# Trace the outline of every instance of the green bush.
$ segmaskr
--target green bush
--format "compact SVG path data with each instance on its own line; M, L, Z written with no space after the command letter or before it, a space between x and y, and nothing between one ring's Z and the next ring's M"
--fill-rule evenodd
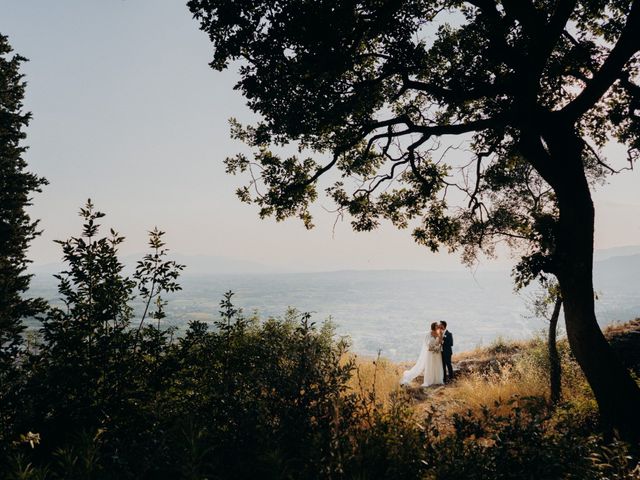
M174 339L172 329L162 329L163 292L177 290L180 266L166 260L160 231L150 232L152 252L140 263L132 280L125 276L116 251L123 238L112 231L110 237L100 239L97 221L103 216L89 204L81 211L85 222L82 236L61 243L69 268L58 276L65 308L50 308L44 317L39 342L32 342L15 366L21 388L21 410L5 428L10 441L0 452L0 479L240 479L244 478L311 479L471 479L634 478L639 467L627 446L617 443L606 445L591 435L595 426L587 420L591 412L570 400L551 410L543 399L512 399L506 409L499 406L445 419L434 410L420 423L406 393L397 392L385 406L372 391L353 392L349 387L354 364L347 360L347 342L337 339L330 323L317 326L308 315L291 309L280 318L247 317L233 305L231 291L220 302L220 318L211 325L194 321L180 338ZM542 343L521 354L518 361L537 372L544 372L546 357ZM135 318L131 303L136 287L146 305L142 318ZM566 349L562 350L566 366L571 364Z
M174 341L172 329L162 329L163 307L162 293L179 289L177 279L181 266L163 259L166 253L158 229L149 233L152 252L140 262L133 280L125 276L117 252L123 238L112 230L109 237L100 237L98 223L103 216L90 202L80 211L84 221L82 236L61 242L68 269L57 276L64 307L51 307L44 317L39 341L24 355L20 369L24 386L22 411L10 428L14 440L2 462L13 466L5 478L137 478L303 478L399 477L420 478L420 429L413 425L407 403L400 398L388 413L370 406L374 400L347 391L353 364L344 361L347 343L336 339L331 324L316 327L309 315L290 310L281 318L246 317L233 305L230 291L220 303L220 319L212 325L192 321L184 335ZM143 317L136 319L131 305L136 287L145 304ZM145 318L156 320L153 324L145 324Z
M464 478L470 480L574 479L637 478L638 466L637 459L631 456L628 446L618 443L608 446L596 437L584 435L571 421L560 422L552 419L553 413L543 399L522 399L514 398L508 402L511 407L508 414L498 416L493 409L485 408L480 416L471 411L453 418L453 431L443 434L432 421L426 440L427 450L427 478L443 480Z
M100 403L100 409L82 408L82 415L72 407L82 407L82 401L95 402L99 396L76 398L78 385L93 387L91 379L57 376L58 387L33 404L30 422L23 427L41 433L41 441L34 446L21 444L15 447L14 466L20 464L23 472L27 454L30 472L46 469L48 478L246 478L258 475L264 478L350 478L383 474L383 478L419 478L423 467L420 462L421 430L413 425L406 400L397 398L391 411L365 409L361 396L345 392L352 366L341 361L347 344L334 341L332 328L327 324L318 329L307 316L291 310L281 319L245 319L240 312L233 312L210 329L202 322L192 322L184 336L174 343L161 336L160 356L145 353L145 344L157 344L155 326L144 329L140 354L126 357L132 377L129 381L130 395ZM222 303L228 307L225 316L233 308L230 293ZM40 384L52 377L37 373Z

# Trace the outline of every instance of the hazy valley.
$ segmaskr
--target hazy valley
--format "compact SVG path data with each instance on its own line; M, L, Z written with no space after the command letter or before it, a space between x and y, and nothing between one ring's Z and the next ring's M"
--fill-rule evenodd
M490 342L499 336L514 339L527 338L546 327L544 320L532 317L527 304L535 289L530 288L517 295L513 293L513 284L508 271L429 272L400 270L386 271L348 271L305 273L279 273L272 268L256 264L236 262L215 257L176 257L188 266L181 280L183 290L168 297L166 325L176 325L182 331L191 319L211 322L218 317L218 304L224 292L231 290L235 292L234 302L248 314L257 311L261 317L281 316L289 306L313 314L314 321L320 322L330 317L337 327L338 334L351 337L353 351L359 354L373 356L381 349L382 355L394 360L410 360L415 356L428 322L446 319L455 335L455 351L464 351ZM596 252L595 270L596 308L601 325L627 320L640 316L640 292L637 287L640 276L640 247L627 247ZM32 292L56 303L56 283L51 273L62 265L51 265L34 269L37 274L32 284ZM207 269L223 273L206 274Z

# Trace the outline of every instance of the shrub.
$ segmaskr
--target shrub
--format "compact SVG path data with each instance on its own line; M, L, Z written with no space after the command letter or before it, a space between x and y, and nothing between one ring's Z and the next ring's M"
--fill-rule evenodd
M428 430L427 445L427 458L429 478L445 480L463 478L471 480L588 478L593 478L594 471L589 457L594 448L601 448L587 437L582 436L572 428L571 423L557 424L550 429L551 412L543 399L513 398L507 402L508 409L499 405L483 408L481 416L472 411L461 414L455 414L452 420L454 430L443 435L435 425ZM506 410L505 414L495 413Z
M606 445L591 435L595 427L589 419L595 409L567 349L561 348L565 364L565 381L572 397L556 409L549 408L542 392L546 357L540 341L521 351L515 360L486 375L475 374L448 388L421 423L407 393L396 388L398 371L383 359L356 362L344 340L336 338L331 323L316 325L308 314L291 309L280 318L247 317L233 305L233 292L228 292L221 301L219 319L211 325L192 320L183 336L174 340L172 328L162 328L162 291L178 289L178 264L163 261L164 251L158 230L151 231L153 252L141 262L133 281L123 275L116 251L123 238L112 231L110 238L97 238L99 213L90 204L81 212L85 220L83 236L61 243L70 268L58 277L66 308L50 308L43 322L42 334L19 369L24 390L22 409L7 431L17 432L0 459L0 479L234 479L238 478L335 479L376 478L411 479L634 478L639 467L628 446L618 443ZM144 316L133 324L132 295L137 285L155 323L146 326ZM528 399L517 393L530 392Z
M57 276L64 307L52 307L46 313L38 341L33 346L23 367L24 399L22 412L10 429L21 433L0 461L13 466L8 478L248 478L256 475L267 478L347 478L377 475L418 478L420 473L420 429L413 425L407 400L397 397L387 410L374 395L354 391L350 386L354 361L348 359L346 342L336 338L329 322L317 327L309 315L289 309L282 318L245 317L233 304L231 291L220 302L220 319L211 326L194 320L181 338L174 340L172 329L162 329L163 307L162 292L180 289L177 279L181 266L163 259L166 252L159 229L149 233L152 252L139 263L133 280L124 275L117 248L125 240L112 229L109 237L99 237L101 214L90 202L80 211L84 222L81 236L60 242L68 268ZM145 305L143 317L134 322L133 294L137 286ZM144 324L147 315L155 324Z

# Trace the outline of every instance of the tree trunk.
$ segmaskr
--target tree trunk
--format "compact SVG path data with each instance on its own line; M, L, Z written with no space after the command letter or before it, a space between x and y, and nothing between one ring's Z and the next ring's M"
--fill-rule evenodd
M561 395L561 364L556 341L558 320L562 304L562 300L560 295L557 294L552 315L550 321L548 336L548 348L550 368L550 398L551 404L555 406L560 401Z
M554 273L558 279L562 297L567 334L570 347L588 382L598 403L603 431L609 439L614 433L633 444L640 444L640 389L606 340L597 322L594 307L593 274L594 209L583 161L584 142L576 133L573 127L549 119L537 125L543 125L540 137L528 132L522 139L523 153L553 189L556 195L559 215L555 236Z
M581 276L580 272L566 268L559 278L564 301L566 328L570 346L592 389L598 403L603 427L606 434L617 433L625 440L636 443L640 442L640 390L607 342L596 321L593 303L593 291L591 279ZM573 255L577 261L579 255Z
M556 240L556 275L559 281L563 303L568 340L574 355L585 375L598 403L603 430L607 437L617 434L624 440L640 444L640 389L606 340L596 320L594 306L593 263L594 208L582 161L582 142L572 135L553 138L549 143L551 154L557 161L557 172L553 186L558 198L559 218ZM553 155L553 151L565 153L562 157Z

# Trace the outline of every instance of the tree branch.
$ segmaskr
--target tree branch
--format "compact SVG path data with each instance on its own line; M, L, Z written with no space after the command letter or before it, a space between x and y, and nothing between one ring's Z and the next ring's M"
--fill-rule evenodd
M559 112L562 119L573 124L585 113L594 106L619 77L621 71L625 65L640 49L640 36L638 32L640 28L640 0L634 0L628 15L626 24L616 44L600 68L579 95Z
M396 175L396 170L399 166L404 165L410 162L409 158L403 159L405 160L400 159L396 160L393 164L389 173L385 175L378 175L372 179L367 188L359 188L355 190L353 195L360 193L365 193L369 195L376 191L382 183L386 181L393 180Z
M620 169L615 169L602 160L598 153L591 144L585 140L582 141L584 145L591 153L595 159L598 164L609 171L610 173L615 174L621 173L623 171L632 170L632 167L624 167Z
M416 131L428 136L457 135L485 130L491 128L495 128L503 126L506 122L508 118L506 114L484 119L470 121L465 123L441 125L425 126L415 126Z
M317 180L318 178L329 170L337 163L340 153L334 153L332 161L317 170L316 173L305 182L304 181L304 186L309 185Z
M467 4L468 3L474 6L480 10L486 15L495 20L500 20L500 15L497 9L497 2L494 0L467 0Z
M556 185L555 178L557 173L550 155L544 146L541 137L532 132L524 131L518 143L518 148L527 160L531 164L547 183L553 187Z
M503 6L507 15L518 21L529 34L535 37L537 37L536 33L543 30L543 24L540 13L529 0L503 0Z
M506 93L508 89L507 85L489 84L483 84L470 88L458 92L426 82L411 80L407 74L402 75L403 84L398 96L410 89L423 92L450 103L462 103L466 101L482 99L482 98L495 96L501 93Z
M536 61L539 65L539 71L541 72L545 65L563 32L570 17L576 6L577 0L557 0L555 9L549 21L544 29L543 34L539 36L540 43L536 50Z

